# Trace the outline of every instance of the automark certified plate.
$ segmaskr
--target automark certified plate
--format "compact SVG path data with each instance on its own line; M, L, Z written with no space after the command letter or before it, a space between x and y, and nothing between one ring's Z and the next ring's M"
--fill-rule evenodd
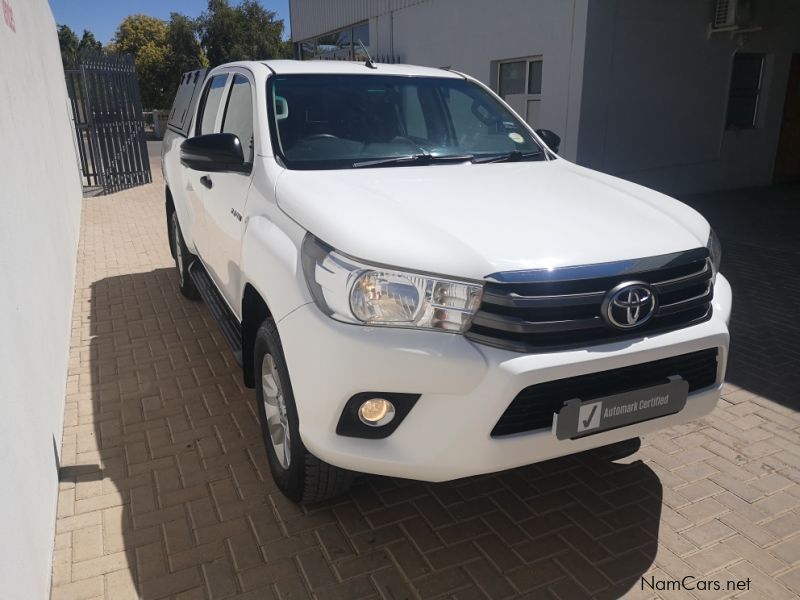
M676 413L683 409L686 403L688 394L688 383L680 377L674 376L669 378L669 382L658 385L585 401L576 398L565 402L561 410L556 415L555 432L558 439L574 439L647 420Z

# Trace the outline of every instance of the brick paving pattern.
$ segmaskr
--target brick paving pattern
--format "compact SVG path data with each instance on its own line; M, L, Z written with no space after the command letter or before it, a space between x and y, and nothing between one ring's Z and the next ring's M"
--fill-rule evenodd
M494 475L436 484L364 476L347 497L302 509L284 500L269 478L252 392L242 387L239 371L206 307L179 296L165 233L162 182L84 202L65 417L52 595L53 599L128 598L468 598L697 597L795 598L800 592L800 422L797 410L800 257L796 238L774 248L736 237L722 226L727 271L737 289L734 354L723 400L710 418L645 437L639 452L613 463L597 451ZM723 582L751 580L750 591L669 592L641 589L641 577L665 582L689 575Z

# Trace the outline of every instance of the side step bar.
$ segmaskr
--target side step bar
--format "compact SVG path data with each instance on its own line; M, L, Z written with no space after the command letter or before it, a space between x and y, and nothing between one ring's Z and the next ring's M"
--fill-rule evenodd
M242 366L241 326L221 296L206 270L200 261L195 259L189 268L189 273L206 305L217 322L224 337L231 349L238 364Z

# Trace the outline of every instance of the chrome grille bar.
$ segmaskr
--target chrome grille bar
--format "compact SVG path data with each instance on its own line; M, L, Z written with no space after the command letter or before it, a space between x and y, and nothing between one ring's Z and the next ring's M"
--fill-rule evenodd
M547 270L519 271L492 274L487 279L481 306L466 336L476 342L522 352L604 343L627 337L647 335L694 325L710 318L713 293L713 271L707 250L703 247L684 252L627 261ZM602 314L603 301L612 288L626 282L643 282L651 287L658 299L653 317L642 326L631 330L620 330L608 324Z

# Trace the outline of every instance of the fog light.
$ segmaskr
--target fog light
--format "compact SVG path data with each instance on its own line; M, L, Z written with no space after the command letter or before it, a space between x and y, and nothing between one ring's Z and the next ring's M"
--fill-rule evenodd
M379 427L387 424L391 422L395 415L395 406L389 401L382 398L372 398L362 403L358 410L358 415L361 422L371 427Z

